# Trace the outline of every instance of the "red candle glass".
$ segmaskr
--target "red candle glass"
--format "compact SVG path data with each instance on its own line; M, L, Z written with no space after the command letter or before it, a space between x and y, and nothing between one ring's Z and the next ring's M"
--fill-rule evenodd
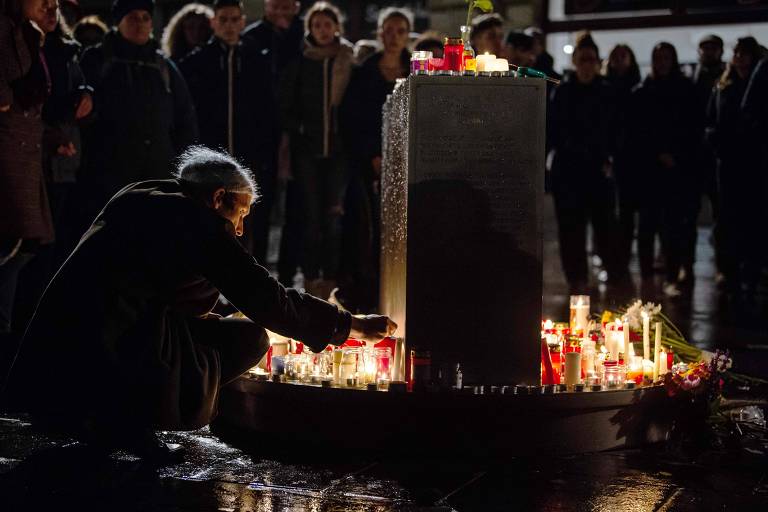
M463 73L464 69L463 48L463 40L460 38L455 38L445 37L444 43L443 70Z

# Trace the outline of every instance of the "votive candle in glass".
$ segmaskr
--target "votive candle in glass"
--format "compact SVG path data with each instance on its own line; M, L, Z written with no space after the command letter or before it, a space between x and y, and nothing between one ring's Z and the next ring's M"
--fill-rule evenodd
M588 326L590 311L590 297L587 295L572 295L570 298L570 328L571 332L577 335L581 334Z
M429 74L430 68L430 59L432 59L432 51L414 51L411 56L411 74L420 75L424 75Z
M460 38L445 37L444 43L443 70L459 73L463 73L464 69L464 60L463 55L464 49L463 40Z

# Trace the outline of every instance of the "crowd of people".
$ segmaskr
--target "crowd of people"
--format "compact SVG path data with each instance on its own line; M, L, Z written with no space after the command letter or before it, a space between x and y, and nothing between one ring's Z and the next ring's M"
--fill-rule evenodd
M378 299L379 178L381 171L381 107L398 79L408 77L410 49L442 52L441 34L426 32L413 41L413 16L407 9L385 8L378 17L378 40L346 41L342 13L330 2L319 1L302 14L296 0L265 0L265 17L248 26L241 0L214 0L211 6L191 2L172 17L159 42L153 36L154 0L114 0L110 28L96 16L73 15L57 0L1 0L0 25L0 332L10 332L19 273L27 265L40 265L39 283L29 284L31 304L105 204L117 191L136 181L169 177L177 156L196 143L225 150L255 173L260 197L245 225L243 243L259 262L265 262L275 210L285 212L277 269L281 283L291 286L298 268L303 269L306 291L326 298L335 288L337 299L354 310L374 310ZM700 41L700 59L689 77L682 71L674 46L661 42L653 50L651 72L643 79L630 46L617 45L603 62L593 38L584 33L575 44L572 70L549 93L547 148L551 151L549 180L556 207L562 264L573 292L588 290L587 225L592 224L595 251L604 262L610 283L626 286L634 238L644 284L651 283L661 254L665 268L664 292L673 297L686 292L692 282L697 220L703 195L710 198L714 207L717 266L726 291L755 290L766 257L750 233L765 224L766 146L759 138L765 131L768 70L763 49L753 37L739 38L731 63L722 63L724 41L713 35ZM558 77L539 29L504 33L504 20L496 13L474 18L470 42L478 53L489 52Z

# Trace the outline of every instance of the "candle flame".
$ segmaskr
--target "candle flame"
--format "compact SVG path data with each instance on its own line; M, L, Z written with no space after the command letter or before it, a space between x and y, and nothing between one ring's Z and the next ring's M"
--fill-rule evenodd
M615 324L617 328L620 328L622 326L622 322L620 318L619 320L618 317L615 321Z
M608 351L606 347L604 346L606 345L601 345L600 349L603 354L607 354Z
M554 323L551 319L547 319L544 323L544 328L548 330L549 330L553 329L554 325Z

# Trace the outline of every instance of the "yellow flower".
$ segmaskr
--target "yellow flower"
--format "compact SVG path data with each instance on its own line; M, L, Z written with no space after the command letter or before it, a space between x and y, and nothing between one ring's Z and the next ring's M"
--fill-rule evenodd
M613 322L614 319L614 315L612 311L608 310L607 310L602 313L601 319L601 323L604 324L608 323Z

